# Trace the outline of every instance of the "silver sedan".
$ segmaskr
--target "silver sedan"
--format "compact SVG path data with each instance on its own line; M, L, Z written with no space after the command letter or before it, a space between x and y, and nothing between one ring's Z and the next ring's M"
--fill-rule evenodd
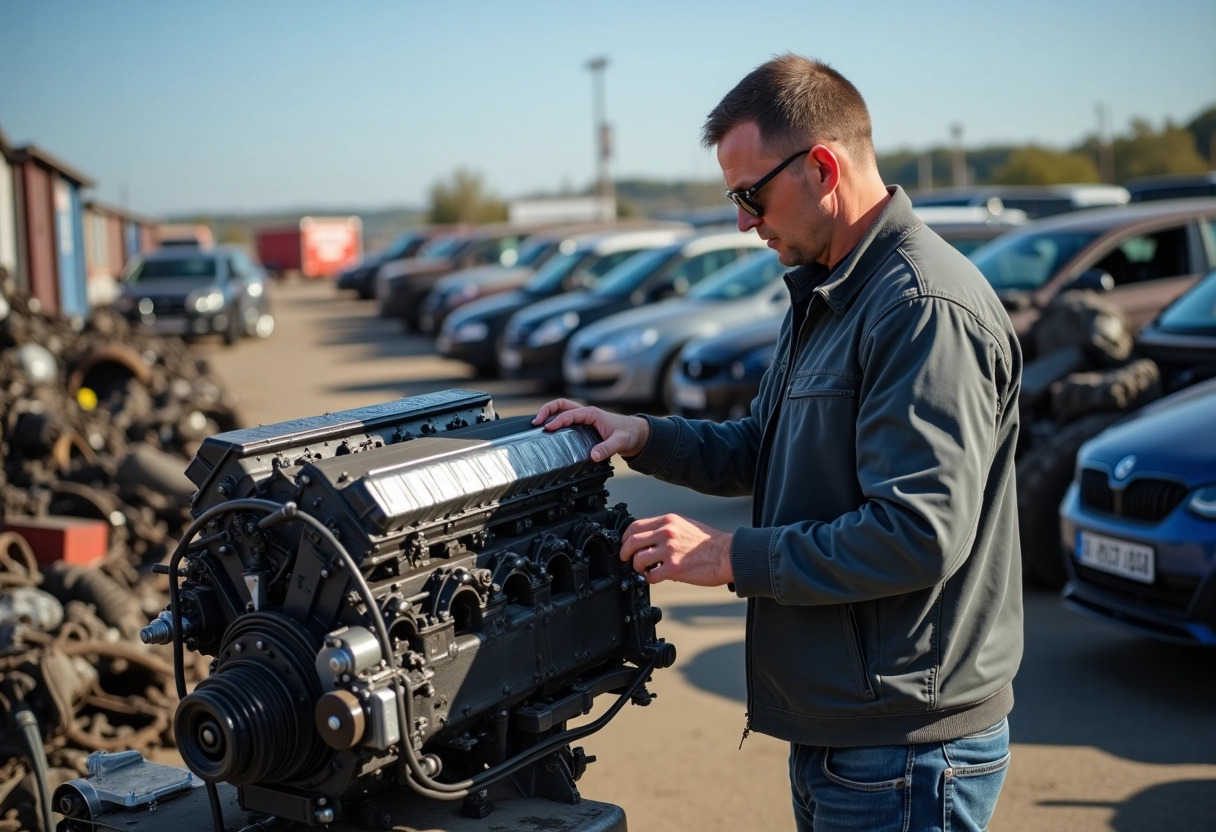
M692 338L705 337L760 318L781 316L789 306L789 295L782 279L784 272L775 252L767 251L725 267L689 292L687 296L615 314L576 333L563 355L563 375L569 395L598 404L657 404L672 412L671 371L680 348Z

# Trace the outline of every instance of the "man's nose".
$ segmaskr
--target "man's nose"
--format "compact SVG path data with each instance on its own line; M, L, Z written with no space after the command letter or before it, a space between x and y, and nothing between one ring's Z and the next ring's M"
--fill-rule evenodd
M761 225L761 218L755 216L741 208L737 208L737 226L740 232L746 232Z

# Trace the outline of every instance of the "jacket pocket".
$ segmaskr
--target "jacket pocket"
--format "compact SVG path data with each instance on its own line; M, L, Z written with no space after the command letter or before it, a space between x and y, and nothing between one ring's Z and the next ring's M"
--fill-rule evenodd
M789 380L787 396L791 399L814 398L852 398L856 396L858 381L853 378L836 374L815 373L798 375Z
M867 671L867 665L854 609L852 604L844 604L842 615L844 622L844 635L855 682L859 693L867 700L873 701L877 697Z

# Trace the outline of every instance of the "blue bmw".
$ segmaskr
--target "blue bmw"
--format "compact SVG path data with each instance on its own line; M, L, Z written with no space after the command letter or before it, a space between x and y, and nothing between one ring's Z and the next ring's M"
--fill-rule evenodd
M1060 507L1061 529L1068 581L1062 594L1069 609L1111 622L1150 637L1176 642L1216 646L1216 379L1209 379L1151 404L1087 442L1078 452L1075 478Z

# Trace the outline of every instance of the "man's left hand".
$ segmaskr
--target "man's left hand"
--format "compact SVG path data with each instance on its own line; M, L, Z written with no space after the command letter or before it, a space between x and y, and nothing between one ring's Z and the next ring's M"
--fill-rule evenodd
M646 576L648 583L670 580L702 586L721 586L733 581L730 552L733 535L710 527L694 520L673 514L637 520L627 528L622 538L620 559L631 562L636 571Z

